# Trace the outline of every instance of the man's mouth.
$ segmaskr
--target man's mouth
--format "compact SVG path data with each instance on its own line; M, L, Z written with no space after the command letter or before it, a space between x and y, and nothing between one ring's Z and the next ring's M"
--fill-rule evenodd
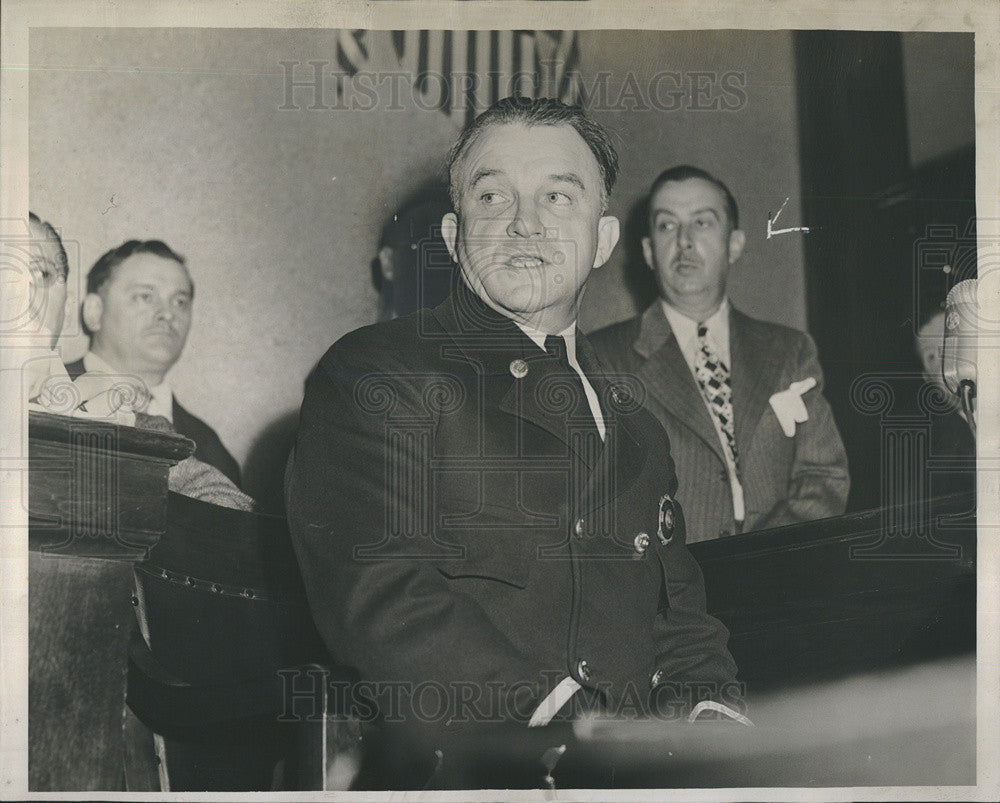
M176 334L173 330L158 328L156 329L152 329L147 331L148 334L154 336L160 336L172 339L176 338Z
M695 270L700 267L698 263L688 260L679 260L674 263L675 270L681 270L686 271Z
M546 262L541 257L530 255L523 254L509 256L506 263L513 268L535 268L540 267Z

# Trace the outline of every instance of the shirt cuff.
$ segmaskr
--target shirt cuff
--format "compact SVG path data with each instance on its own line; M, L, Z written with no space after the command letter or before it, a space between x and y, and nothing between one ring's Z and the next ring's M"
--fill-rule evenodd
M581 687L572 677L567 676L544 698L536 709L528 723L528 727L539 727L547 725L556 714L565 704Z

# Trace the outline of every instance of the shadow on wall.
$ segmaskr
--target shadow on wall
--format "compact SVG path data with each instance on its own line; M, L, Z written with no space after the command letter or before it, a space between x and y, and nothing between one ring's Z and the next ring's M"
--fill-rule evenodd
M441 217L452 209L446 187L438 183L426 183L409 195L384 225L379 250L371 264L371 278L374 289L379 295L379 320L386 320L413 312L419 308L438 306L450 293L458 276L441 235ZM256 499L260 511L284 516L284 476L288 457L294 445L298 422L298 409L294 409L274 420L263 429L252 445L243 470L244 490Z
M383 321L411 313L421 308L433 308L442 302L452 291L457 274L441 234L441 218L452 209L447 187L439 183L432 182L422 185L409 195L386 222L381 235L379 249L371 265L372 284L379 295L379 320Z
M243 469L244 490L254 498L262 512L285 515L284 493L284 474L288 457L294 445L298 425L299 413L297 408L275 419L262 430L253 443Z
M659 295L658 288L653 273L647 265L643 255L641 240L647 234L648 224L647 220L648 198L642 196L631 207L623 223L620 242L624 252L623 278L627 292L633 299L640 313Z

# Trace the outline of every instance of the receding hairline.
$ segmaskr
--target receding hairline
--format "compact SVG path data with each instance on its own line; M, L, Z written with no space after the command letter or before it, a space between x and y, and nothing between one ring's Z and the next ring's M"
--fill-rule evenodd
M125 257L111 266L105 279L93 292L103 294L116 279L122 268L133 259L139 257L150 257L175 264L181 269L187 279L189 295L194 296L194 283L187 265L184 260L147 251L138 251Z
M604 173L600 161L586 140L569 121L553 121L497 120L490 122L475 132L463 143L463 147L455 154L451 166L452 180L451 185L455 184L457 168L463 172L470 151L489 132L496 129L519 127L527 129L540 128L566 129L574 134L579 140L588 156L592 159L597 177L598 194L604 204L608 195ZM564 180L578 185L586 190L586 184L578 171L557 170L548 175L553 179ZM478 170L471 176L467 177L467 183L470 187L481 178L502 173L502 171L491 168Z
M724 190L716 182L697 176L692 176L668 180L661 183L649 199L648 217L651 222L656 218L657 214L674 214L669 210L655 205L655 199L667 188L672 185L680 185L691 182L699 182L711 188L719 200L718 206L700 207L692 213L697 214L710 211L718 214L721 220L726 221L735 229L736 225L731 217L728 199Z

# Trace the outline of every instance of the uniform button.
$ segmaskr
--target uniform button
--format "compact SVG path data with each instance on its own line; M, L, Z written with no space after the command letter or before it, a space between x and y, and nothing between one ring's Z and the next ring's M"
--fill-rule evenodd
M664 673L662 669L657 669L652 675L650 679L650 684L652 688L656 687L661 683L663 679Z
M576 522L574 526L574 531L577 537L582 537L584 533L585 522L583 518L579 518Z
M514 359L509 365L510 372L516 379L523 379L528 375L529 371L528 364L522 359Z
M579 660L577 666L577 675L584 681L589 681L591 676L591 670L586 660Z
M729 530L721 530L719 533L719 537L723 537L722 538L730 536L731 534Z
M641 555L645 552L649 545L650 541L649 535L645 532L640 532L635 536L634 543L635 551Z

